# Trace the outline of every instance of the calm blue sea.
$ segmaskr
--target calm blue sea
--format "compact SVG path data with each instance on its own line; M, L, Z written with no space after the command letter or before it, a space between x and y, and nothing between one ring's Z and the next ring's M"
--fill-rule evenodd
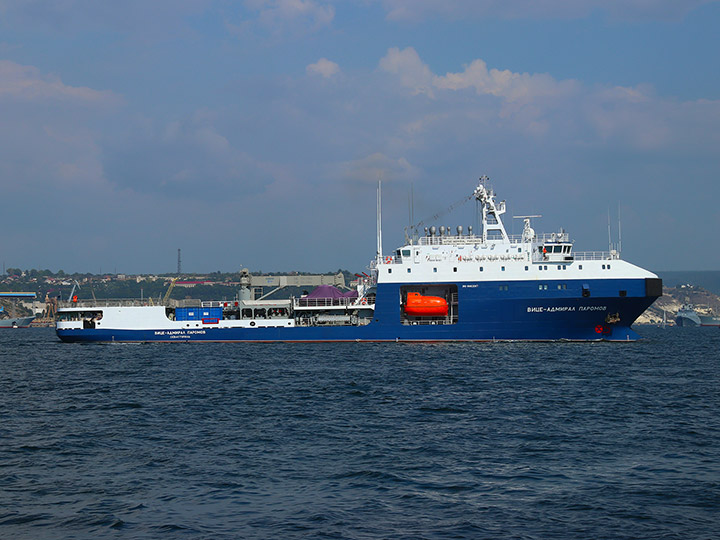
M645 340L636 343L338 344L61 344L50 329L5 330L0 333L0 538L39 539L155 538L262 539L326 538L359 539L712 539L720 532L720 329L638 327Z

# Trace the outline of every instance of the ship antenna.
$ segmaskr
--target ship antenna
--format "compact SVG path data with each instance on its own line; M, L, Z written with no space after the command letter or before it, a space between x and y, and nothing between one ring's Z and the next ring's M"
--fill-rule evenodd
M383 250L382 249L382 224L381 209L382 205L381 200L381 179L378 180L377 197L377 262L379 263L382 257Z
M610 215L610 211L608 207L608 221L607 219L608 227L608 234L609 248L609 252L612 252L612 243L611 234Z
M620 204L618 201L618 233L619 237L618 246L618 254L619 256L622 252L622 236L621 227L620 208Z

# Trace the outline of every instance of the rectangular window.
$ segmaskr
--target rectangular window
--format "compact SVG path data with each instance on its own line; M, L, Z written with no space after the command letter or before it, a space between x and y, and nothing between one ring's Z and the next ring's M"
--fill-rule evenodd
M453 267L453 271L456 272L457 272L457 267Z
M505 266L502 266L501 269L501 271L505 271Z
M620 290L619 292L619 296L622 297L626 297L627 295L627 291L625 290Z
M483 267L482 266L479 268L480 272L483 272Z
M434 267L433 270L434 273L437 273L437 267Z
M407 268L407 273L411 273L411 268Z
M528 266L525 266L525 271L528 271L529 270Z

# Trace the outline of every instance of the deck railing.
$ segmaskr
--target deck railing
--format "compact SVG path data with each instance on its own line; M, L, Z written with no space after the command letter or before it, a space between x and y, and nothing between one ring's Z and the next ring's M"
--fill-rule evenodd
M587 251L585 252L577 252L573 253L574 259L577 260L620 260L620 254L615 252L599 251Z
M483 240L482 236L474 235L446 235L440 236L436 235L434 236L423 236L419 238L419 245L471 245L482 244ZM564 232L560 233L544 233L536 235L533 242L538 243L566 243L570 242L568 233ZM523 244L523 235L508 235L508 239L511 244ZM502 240L502 238L492 238L487 242L497 242Z
M104 307L127 306L142 306L159 305L157 299L153 300L147 299L132 299L125 298L121 299L81 299L76 302L68 301L60 301L57 308L95 308Z
M370 301L367 299L360 299L356 297L350 297L346 298L340 297L342 298L293 298L293 304L295 308L314 308L337 307L347 307L351 306L356 307L364 307L368 306Z

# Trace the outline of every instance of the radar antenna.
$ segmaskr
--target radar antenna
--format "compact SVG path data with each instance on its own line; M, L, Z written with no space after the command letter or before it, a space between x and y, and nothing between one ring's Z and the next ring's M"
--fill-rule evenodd
M513 218L518 219L524 219L524 224L522 236L522 241L527 243L532 242L536 239L536 235L534 229L530 225L530 219L535 218L541 218L543 215L527 215L523 216L513 216Z

